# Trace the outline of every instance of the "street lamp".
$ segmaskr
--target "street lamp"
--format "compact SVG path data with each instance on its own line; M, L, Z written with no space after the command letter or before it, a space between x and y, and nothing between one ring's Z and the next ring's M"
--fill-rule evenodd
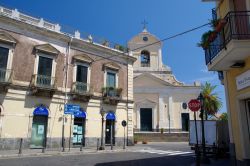
M201 111L200 109L201 115L200 113L201 119L202 135L202 155L201 162L204 163L210 163L210 162L207 156L206 156L205 141L205 137L204 122L204 98L202 94L201 92L198 98L199 101L200 99L201 107Z
M101 107L100 113L102 117L102 122L100 123L102 123L101 127L102 125L101 130L101 147L100 145L99 150L105 150L103 143L103 126L104 120L105 110L102 108Z

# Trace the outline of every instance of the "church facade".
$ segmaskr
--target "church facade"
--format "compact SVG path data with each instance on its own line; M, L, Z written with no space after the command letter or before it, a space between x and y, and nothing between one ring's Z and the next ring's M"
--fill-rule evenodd
M133 91L134 89L134 100L135 102L134 107L133 122L134 132L150 132L155 131L174 132L189 131L189 120L193 120L193 113L189 110L187 105L190 100L196 98L201 91L200 83L196 82L192 85L187 85L178 81L172 73L171 68L163 64L162 59L162 42L156 37L150 33L144 27L144 30L129 41L128 46L130 50L130 54L137 59L133 66L134 72L133 76L134 82ZM155 44L150 45L151 43Z

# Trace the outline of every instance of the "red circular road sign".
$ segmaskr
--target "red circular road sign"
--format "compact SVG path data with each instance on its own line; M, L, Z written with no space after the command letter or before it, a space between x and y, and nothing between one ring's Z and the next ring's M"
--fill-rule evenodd
M188 106L191 111L195 112L199 110L201 106L200 101L195 99L193 99L189 101Z

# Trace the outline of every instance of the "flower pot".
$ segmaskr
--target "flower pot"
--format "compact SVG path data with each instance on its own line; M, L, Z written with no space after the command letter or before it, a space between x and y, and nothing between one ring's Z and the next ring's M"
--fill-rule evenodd
M221 33L221 31L227 22L227 21L223 19L221 20L220 20L215 29L215 31L219 33L220 31Z
M215 39L217 35L216 32L212 32L209 37L208 39L209 43L213 42Z

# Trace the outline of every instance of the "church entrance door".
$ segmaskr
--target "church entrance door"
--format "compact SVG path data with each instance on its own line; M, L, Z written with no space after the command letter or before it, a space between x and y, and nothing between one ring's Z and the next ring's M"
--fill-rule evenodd
M182 131L188 131L189 129L189 113L183 113L181 114L182 122Z
M140 111L140 120L141 122L140 121L141 127L141 131L152 131L152 108L141 108Z

